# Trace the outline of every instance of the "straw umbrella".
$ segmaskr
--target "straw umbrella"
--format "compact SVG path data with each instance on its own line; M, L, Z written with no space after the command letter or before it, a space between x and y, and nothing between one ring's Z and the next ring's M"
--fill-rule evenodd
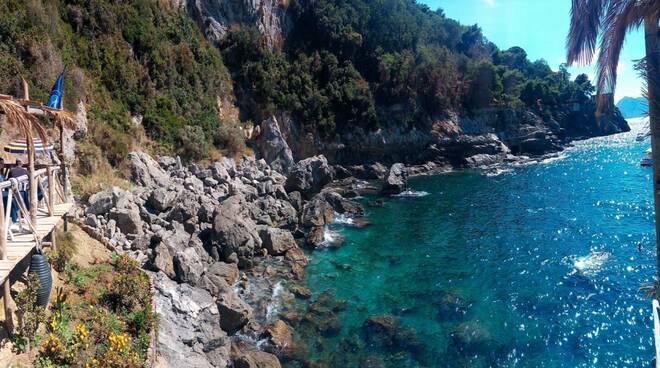
M21 134L26 140L28 148L28 164L30 195L30 201L33 205L30 206L30 220L35 224L37 211L37 190L34 176L35 168L35 161L34 130L46 145L48 141L46 130L33 115L27 113L24 107L16 101L7 99L0 99L0 109L4 111L7 118L7 123L16 127Z
M0 109L7 117L6 122L18 130L21 135L25 137L29 151L28 157L29 165L29 174L31 193L35 195L30 199L35 203L31 207L35 209L34 214L36 218L36 186L34 182L34 130L36 130L43 142L47 143L47 136L45 130L33 115L28 114L24 107L17 102L11 99L0 98ZM12 317L11 304L10 285L9 281L5 281L3 288L3 295L5 315L5 323L8 331L12 331ZM7 255L7 238L4 214L4 205L0 199L0 259L6 259Z

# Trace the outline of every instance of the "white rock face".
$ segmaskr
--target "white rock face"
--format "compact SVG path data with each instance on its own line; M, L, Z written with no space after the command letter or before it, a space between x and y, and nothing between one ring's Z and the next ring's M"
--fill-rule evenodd
M239 23L254 25L263 34L267 44L272 50L281 47L284 39L290 28L286 10L286 2L279 0L172 0L172 5L179 8L186 8L190 15L201 25L206 37L211 41L218 42L223 38L230 27Z

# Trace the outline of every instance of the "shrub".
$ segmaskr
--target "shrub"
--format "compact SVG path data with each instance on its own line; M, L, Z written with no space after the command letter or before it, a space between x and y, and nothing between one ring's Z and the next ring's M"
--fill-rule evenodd
M65 271L66 264L70 261L77 252L77 244L75 244L72 233L68 232L58 231L56 233L56 245L57 249L49 248L47 254L50 263L57 272L61 272Z
M214 133L213 140L215 145L224 149L228 154L234 155L245 151L245 140L244 135L237 123L221 123Z
M202 128L198 126L193 126L187 125L180 131L180 147L178 152L186 161L197 161L207 156L209 151L208 141Z
M15 302L17 306L17 314L19 322L15 332L12 337L15 344L15 348L20 352L29 351L33 343L37 342L37 337L36 332L41 322L46 320L46 309L37 305L38 292L40 287L40 283L36 274L28 274L25 281L25 288L18 293L15 298Z

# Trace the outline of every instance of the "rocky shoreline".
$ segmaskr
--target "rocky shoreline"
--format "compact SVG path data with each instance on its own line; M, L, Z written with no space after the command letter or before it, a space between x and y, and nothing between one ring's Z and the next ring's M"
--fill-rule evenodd
M406 192L408 176L444 173L455 167L442 159L408 167L401 162L386 166L380 163L349 165L332 165L322 154L296 161L275 119L262 123L259 137L253 141L259 158L244 156L239 160L226 158L202 168L194 164L184 165L179 158L161 157L156 160L141 152L131 152L128 160L134 187L129 191L115 188L92 195L77 212L80 221L118 250L130 254L149 272L154 285L157 312L161 315L158 342L159 366L164 367L281 367L280 361L294 361L303 366L316 366L308 357L307 348L293 337L301 333L292 327L298 326L323 336L334 336L342 327L337 314L345 304L324 293L310 301L312 293L301 284L308 261L303 248L313 249L339 245L327 226L338 220L349 221L358 226L366 225L365 208L359 198L369 195L379 198ZM377 340L385 346L400 334L413 336L389 316L376 316L365 322L363 340L370 344ZM505 163L518 163L547 157L509 154L477 154L466 157L466 166L493 170ZM419 346L407 341L405 351L417 355ZM306 301L303 308L294 309L295 299Z

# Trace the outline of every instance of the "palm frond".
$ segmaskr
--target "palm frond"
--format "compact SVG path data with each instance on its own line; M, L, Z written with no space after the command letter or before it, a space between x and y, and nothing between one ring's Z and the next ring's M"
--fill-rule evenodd
M605 8L607 7L609 0L572 0L570 30L567 39L567 63L570 65L576 63L580 65L590 64L596 51L597 38L601 28L601 19Z
M600 47L600 51L597 63L597 93L599 96L605 94L613 94L616 87L617 77L617 68L624 43L626 34L630 31L639 28L643 23L645 14L639 2L635 0L611 0L608 5L607 10L603 19L603 26ZM598 111L600 112L603 107L602 102L606 99L598 98Z

